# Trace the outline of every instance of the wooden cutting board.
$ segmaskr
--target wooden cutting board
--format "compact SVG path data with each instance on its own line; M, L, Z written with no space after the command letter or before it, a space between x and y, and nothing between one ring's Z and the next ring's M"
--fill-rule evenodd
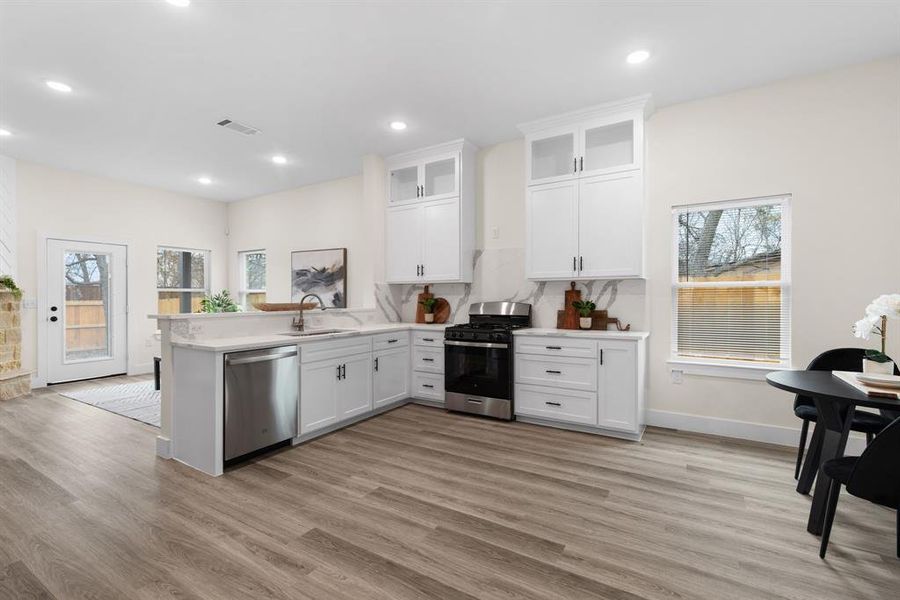
M428 298L433 298L434 296L430 291L430 285L425 285L423 290L424 291L418 294L417 299L416 317L415 322L418 323L425 323L424 316L424 308L421 303L424 300Z
M437 299L437 303L434 308L434 324L440 324L448 322L450 316L451 308L449 303L445 298L439 297Z
M832 374L846 383L854 387L863 393L871 397L880 397L900 400L900 389L884 387L861 382L856 378L861 373L838 371L833 371Z
M576 282L570 282L570 289L564 292L564 309L558 312L557 329L579 329L579 315L576 309L572 306L573 302L581 300L581 291L576 289Z

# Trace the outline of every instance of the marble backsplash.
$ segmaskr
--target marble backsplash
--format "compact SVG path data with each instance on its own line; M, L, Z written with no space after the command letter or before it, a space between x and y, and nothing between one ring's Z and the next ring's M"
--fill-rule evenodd
M447 299L451 307L450 322L463 323L468 321L468 305L474 302L487 301L513 301L530 303L533 307L533 326L555 328L558 310L563 308L565 290L570 286L568 281L540 282L528 281L525 277L525 251L521 248L477 250L474 259L474 281L470 284L437 284L430 286L433 294ZM622 323L631 324L633 330L645 330L646 318L645 280L594 280L577 283L583 298L593 300L599 309L607 309L610 317L618 317ZM417 295L422 291L422 284L375 284L376 308L381 320L390 322L414 321Z

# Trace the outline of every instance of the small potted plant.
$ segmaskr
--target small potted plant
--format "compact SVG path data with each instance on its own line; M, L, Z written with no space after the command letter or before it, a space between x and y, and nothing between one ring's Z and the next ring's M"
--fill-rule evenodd
M424 318L426 323L434 323L434 311L438 301L437 298L432 297L430 298L425 298L418 303L421 304L424 310Z
M240 308L233 300L228 290L222 290L220 293L209 296L205 296L201 301L200 312L205 313L218 313L239 312Z
M886 354L886 332L888 319L900 319L900 294L879 295L866 309L866 316L854 324L853 329L856 336L867 340L871 334L876 332L881 338L881 350L866 350L865 356L862 367L864 373L871 373L892 375L894 371L894 364Z
M596 307L595 303L589 300L579 300L573 302L572 305L578 312L580 316L579 321L579 325L581 329L591 329L592 323L592 313Z

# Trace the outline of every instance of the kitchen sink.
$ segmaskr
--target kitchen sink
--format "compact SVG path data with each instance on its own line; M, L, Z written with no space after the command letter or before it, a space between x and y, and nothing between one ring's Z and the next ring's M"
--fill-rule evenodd
M296 337L305 337L322 335L340 333L348 333L358 331L353 329L322 329L320 330L297 331L280 334L282 335Z

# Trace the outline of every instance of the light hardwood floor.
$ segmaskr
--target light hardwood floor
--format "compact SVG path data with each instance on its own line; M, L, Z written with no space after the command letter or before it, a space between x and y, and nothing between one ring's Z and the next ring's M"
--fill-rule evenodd
M410 598L811 599L896 598L900 584L900 562L894 556L894 513L845 495L841 500L827 560L817 557L818 540L804 531L810 498L795 494L791 450L652 429L639 444L523 424L476 419L411 404L302 446L274 453L213 479L173 462L154 458L154 428L62 397L52 389L0 405L0 598L231 598L406 599Z

